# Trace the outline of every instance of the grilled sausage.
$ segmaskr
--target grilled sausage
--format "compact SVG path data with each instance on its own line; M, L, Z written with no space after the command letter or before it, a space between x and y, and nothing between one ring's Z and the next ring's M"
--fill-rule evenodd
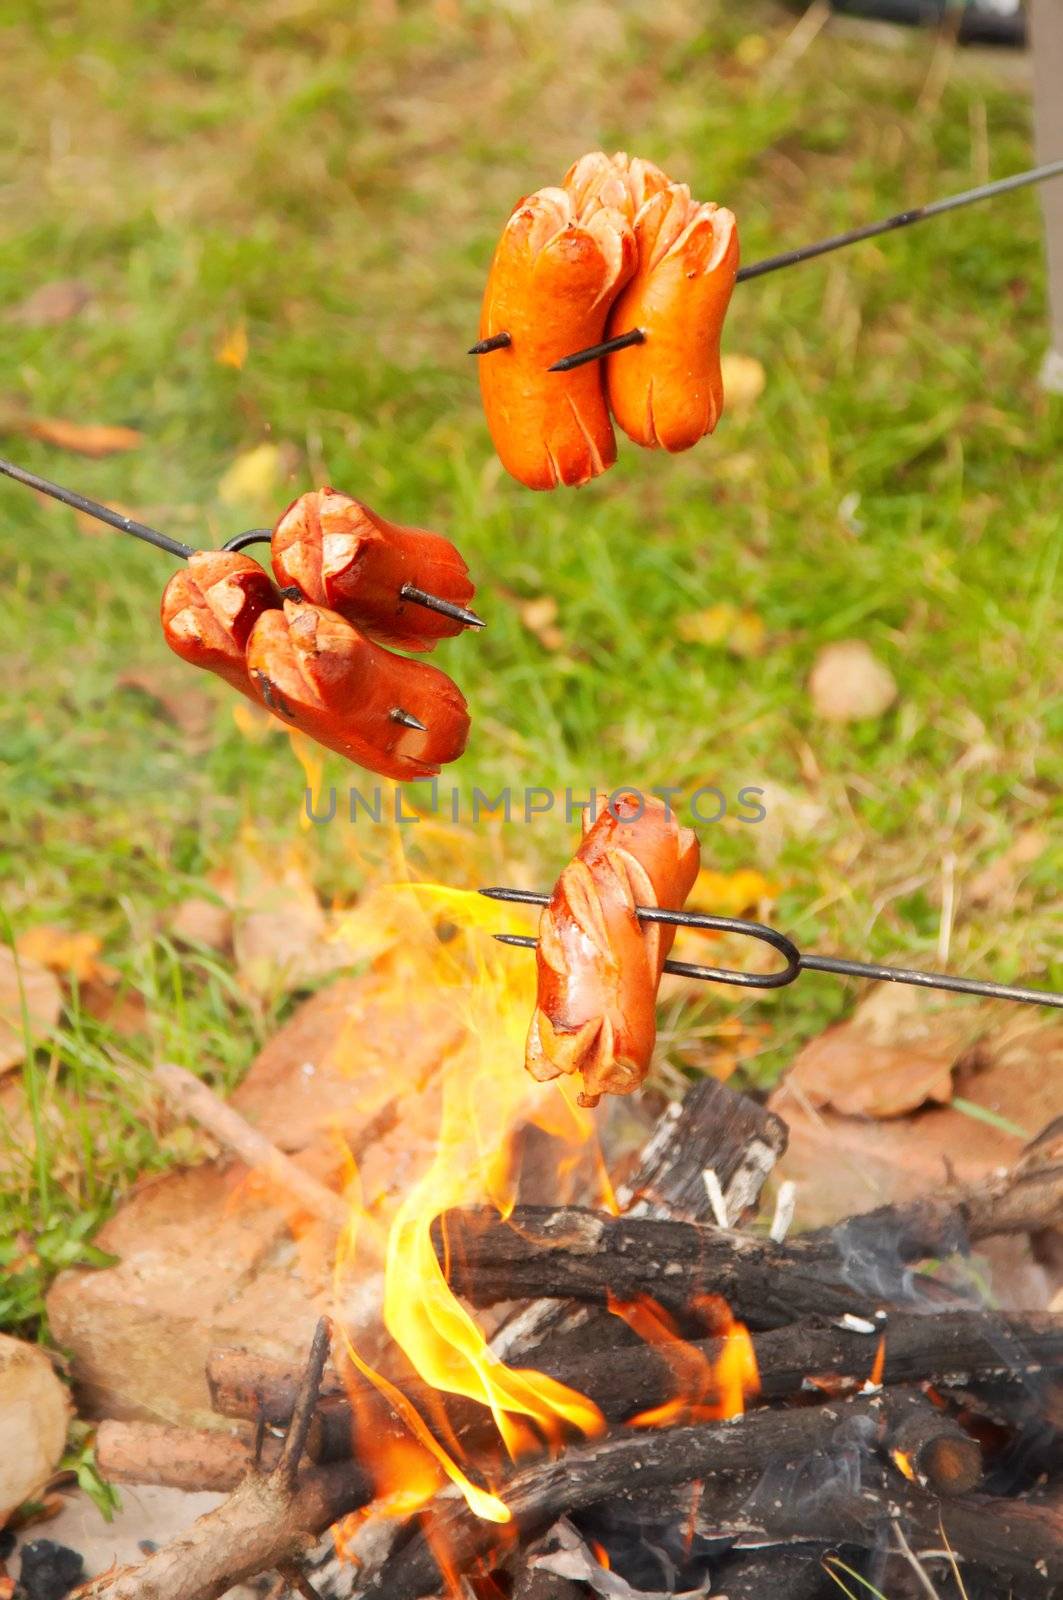
M639 253L636 272L614 303L609 321L608 337L639 327L648 335L646 341L605 358L605 379L609 404L616 422L636 444L676 452L688 449L715 427L724 405L719 342L738 267L739 247L735 215L726 209L693 201L686 185L671 184L650 196L639 209L633 225Z
M410 583L456 605L467 606L475 593L465 563L455 546L441 534L390 522L359 501L328 487L300 496L277 521L271 543L273 570L282 587L295 586L307 601L334 610L379 643L403 650L431 651L440 639L461 633L463 624L401 597L402 585Z
M366 769L403 782L436 775L443 764L455 760L465 748L470 722L465 699L453 681L435 666L394 655L375 644L334 611L315 605L287 600L282 611L264 612L253 629L247 647L248 669L262 702L282 720ZM425 724L426 732L405 726L392 717L393 710L401 708Z
M163 593L160 610L164 636L171 649L185 661L215 672L235 688L257 701L259 697L248 676L245 651L253 625L263 612L278 607L281 602L267 573L256 562L236 552L198 551L188 558L187 566L174 573Z
M582 209L566 188L544 188L521 202L511 215L496 250L485 291L480 324L481 339L506 330L511 343L479 363L481 390L489 431L503 466L518 480L533 490L583 484L613 465L616 447L597 362L568 373L549 373L548 367L563 355L602 339L610 304L635 267L633 232L624 214L591 195Z
M700 850L696 834L680 825L658 798L622 794L587 828L574 860L563 870L541 919L537 955L539 993L526 1048L526 1069L540 1081L575 1072L582 1076L579 1104L593 1107L603 1093L631 1093L647 1077L656 1035L656 997L664 962L675 938L672 926L638 921L635 905L680 909L698 873Z

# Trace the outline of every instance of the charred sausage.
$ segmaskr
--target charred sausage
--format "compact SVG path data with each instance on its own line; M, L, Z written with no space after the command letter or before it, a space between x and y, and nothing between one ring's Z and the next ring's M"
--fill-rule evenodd
M296 587L307 601L334 610L379 643L403 650L431 651L440 639L461 633L463 624L402 598L401 589L407 582L458 605L467 606L475 592L465 563L455 546L441 534L391 522L356 500L329 487L300 496L277 521L271 541L273 571L282 587Z
M262 613L252 631L247 650L247 665L261 701L286 723L369 770L403 782L437 775L442 765L456 759L465 749L470 721L465 699L453 681L435 666L391 654L368 639L336 612L313 604L285 601L283 609ZM398 708L423 722L426 731L404 725L391 715Z
M638 921L635 905L680 909L698 873L700 850L696 834L681 826L658 798L621 794L587 828L574 860L563 870L541 919L537 954L538 976L537 1005L527 1040L526 1068L539 1081L577 1072L583 1080L578 1103L593 1107L603 1093L627 1094L639 1086L649 1070L656 1034L656 997L664 962L675 938L673 927Z
M236 552L198 551L188 558L187 566L174 574L163 592L160 611L165 641L183 660L215 672L235 688L257 701L259 697L249 678L245 654L248 638L257 619L266 611L280 606L280 600L268 575L256 562Z
M484 296L480 326L482 339L506 330L511 343L479 363L481 390L489 431L504 468L532 490L584 484L615 462L616 446L597 362L569 373L550 373L547 369L557 358L602 339L610 306L635 267L634 236L625 214L590 194L582 207L567 188L545 188L524 199L511 214L495 253Z
M648 335L645 342L611 355L605 360L607 397L616 422L635 443L672 452L686 450L715 428L724 404L719 348L723 324L740 260L735 215L711 203L697 204L684 184L671 184L648 196L635 216L634 231L638 248L638 269L612 306L608 337L639 327Z

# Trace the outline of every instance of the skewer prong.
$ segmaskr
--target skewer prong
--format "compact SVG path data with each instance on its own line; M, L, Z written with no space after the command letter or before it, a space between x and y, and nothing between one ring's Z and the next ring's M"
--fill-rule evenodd
M647 335L642 329L636 328L625 333L564 357L550 365L547 370L551 372L566 372L610 354L645 342Z
M390 714L391 720L401 725L418 731L427 732L427 726L413 715L400 707L391 708Z
M511 343L511 335L504 331L490 337L480 340L469 349L468 354L475 356L485 355L494 351L508 347Z
M0 457L0 472L23 485L47 495L72 508L179 557L186 559L196 553L195 548L113 509L44 478ZM487 625L475 612L407 583L400 590L401 598L437 612L470 628L481 629ZM268 528L254 528L233 536L219 548L229 552L239 552L251 545L271 542L272 530ZM298 600L304 598L296 587L280 589L282 597Z
M459 622L468 627L480 629L486 626L486 622L471 610L431 594L410 583L405 583L400 590L400 597Z
M716 931L735 933L769 944L786 958L785 968L766 974L716 968L669 960L663 965L666 971L698 979L755 988L786 987L804 971L820 971L842 976L890 982L1063 1009L1063 993L872 963L858 962L830 956L802 953L790 938L773 928L748 920L664 908L635 906L639 920ZM494 887L478 891L485 897L506 902L546 906L551 896L535 891ZM532 948L538 942L532 936L497 934L493 937L503 944Z

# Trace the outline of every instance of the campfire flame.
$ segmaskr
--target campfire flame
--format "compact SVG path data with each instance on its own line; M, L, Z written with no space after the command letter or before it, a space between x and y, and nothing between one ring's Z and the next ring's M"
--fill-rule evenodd
M500 925L498 909L472 892L406 882L371 892L347 918L343 931L356 948L378 947L394 929L399 1002L405 1004L426 985L453 1009L456 1027L442 1067L438 1133L431 1159L388 1218L376 1215L371 1197L363 1197L354 1174L347 1188L351 1214L337 1257L334 1286L338 1320L358 1272L358 1244L363 1228L386 1229L384 1319L387 1330L422 1380L436 1390L474 1400L488 1409L511 1459L541 1445L558 1448L573 1429L588 1438L605 1430L604 1418L594 1402L536 1371L508 1368L492 1354L482 1331L452 1293L437 1257L432 1225L447 1209L489 1201L505 1217L517 1201L511 1153L513 1135L522 1124L538 1122L576 1151L595 1137L593 1119L555 1086L538 1086L523 1070L524 1039L534 1000L535 964L512 959L491 937ZM408 1448L398 1452L369 1432L366 1464L384 1498L408 1511L436 1491L440 1470L455 1483L476 1515L503 1524L511 1513L498 1496L474 1482L460 1461L456 1440L444 1444L394 1383L364 1360L346 1338L351 1364L399 1411L431 1466L420 1465L413 1487Z
M693 1308L709 1333L722 1341L720 1352L714 1360L683 1338L673 1318L648 1295L625 1301L609 1296L609 1310L621 1317L643 1341L657 1347L675 1377L676 1392L673 1398L630 1419L631 1426L660 1427L676 1424L728 1419L743 1413L746 1398L759 1392L759 1379L754 1348L748 1329L733 1316L725 1300L717 1296L699 1296Z

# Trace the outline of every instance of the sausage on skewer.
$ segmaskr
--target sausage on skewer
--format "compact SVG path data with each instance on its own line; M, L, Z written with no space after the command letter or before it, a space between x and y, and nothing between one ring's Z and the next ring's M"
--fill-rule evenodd
M281 601L267 573L256 562L234 551L197 551L188 558L187 566L174 573L163 592L160 610L164 636L171 649L185 661L215 672L233 687L257 701L260 697L249 679L245 651L254 623L265 611L279 607Z
M563 374L547 372L549 365L570 351L602 339L611 303L635 267L634 237L624 213L590 195L582 208L566 188L544 188L522 201L511 215L496 250L485 291L480 324L481 339L505 330L510 344L478 365L488 429L503 465L518 480L533 490L583 484L606 470L616 459L615 439L605 403L601 375L594 366Z
M698 874L700 850L695 832L680 826L659 798L629 795L613 796L609 807L588 827L574 859L563 871L541 918L537 951L538 995L526 1049L526 1068L539 1081L577 1072L583 1080L578 1103L593 1107L603 1093L631 1093L647 1077L656 1035L656 997L664 962L673 944L675 929L665 924L639 922L635 906L681 908Z
M671 184L646 198L634 220L639 266L613 305L608 336L639 328L647 335L645 342L608 356L605 363L607 396L615 421L634 442L649 448L661 447L673 453L687 449L716 427L724 402L720 357L722 327L738 270L739 244L734 213L713 204L693 201L686 185Z
M402 598L401 590L407 582L455 605L467 606L475 593L466 565L456 547L440 533L393 523L355 499L327 487L301 496L282 514L273 531L271 550L273 569L282 587L296 586L307 601L334 610L379 643L403 650L430 652L441 638L459 635L464 624Z
M282 610L263 613L252 631L247 650L248 669L262 702L286 723L369 770L402 782L430 777L463 753L471 723L464 698L454 682L435 666L394 655L369 640L334 610L287 600ZM394 716L400 710L424 724L424 729L408 726Z

